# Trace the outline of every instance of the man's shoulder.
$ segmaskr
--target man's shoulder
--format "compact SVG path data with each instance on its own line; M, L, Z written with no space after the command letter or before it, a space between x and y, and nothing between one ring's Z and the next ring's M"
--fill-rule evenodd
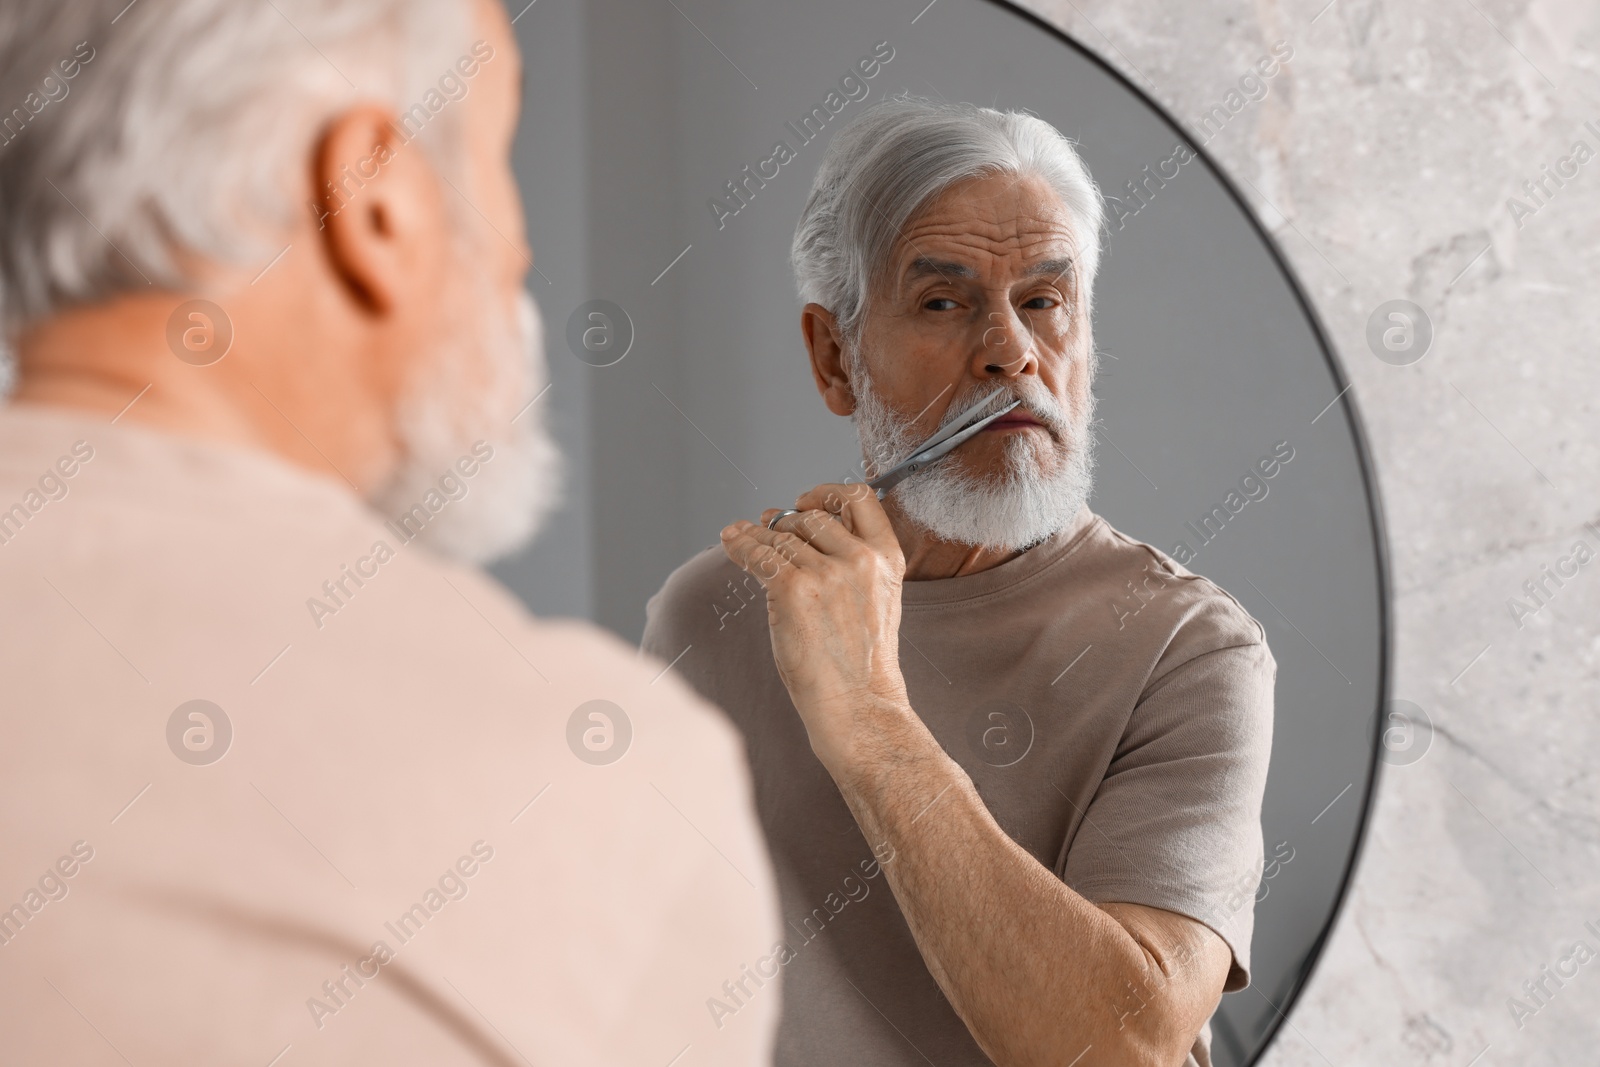
M741 614L746 606L764 596L760 582L732 562L720 546L712 546L694 554L670 574L661 588L647 603L647 616L650 627L669 626L675 631L723 630L730 619Z
M713 545L697 552L670 574L658 595L673 600L697 596L717 596L726 592L727 584L731 581L737 585L745 573L731 561L720 545ZM752 577L751 584L757 584Z
M1108 584L1123 612L1156 616L1175 637L1182 635L1185 644L1205 644L1209 650L1244 645L1266 645L1266 630L1235 597L1214 580L1191 570L1162 550L1118 530L1099 515L1089 545L1091 579Z

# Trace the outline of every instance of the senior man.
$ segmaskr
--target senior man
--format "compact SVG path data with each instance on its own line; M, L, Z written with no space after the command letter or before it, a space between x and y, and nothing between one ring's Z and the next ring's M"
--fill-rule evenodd
M800 497L796 513L728 525L720 544L681 566L650 605L645 648L671 656L693 646L676 668L729 714L748 740L761 817L779 873L786 933L769 954L785 983L778 1064L1208 1065L1209 1019L1222 993L1246 985L1275 669L1262 629L1229 594L1150 547L1119 533L1089 510L1094 360L1089 318L1102 207L1070 142L1030 115L899 97L864 113L829 145L792 245L815 384L832 413L855 416L868 474L889 468L974 402L993 395L1022 405L881 500L862 483L821 485ZM708 990L708 1013L730 1022L755 1002L738 991Z
M507 13L492 0L9 0L0 10L0 123L0 295L20 377L0 424L0 1042L6 1064L756 1065L770 1058L777 994L720 1028L706 1018L699 989L722 982L777 934L776 897L736 732L674 677L586 625L536 621L473 565L523 542L553 493L552 446L541 427L542 359L536 313L521 287L530 259L509 159L519 104L520 64Z

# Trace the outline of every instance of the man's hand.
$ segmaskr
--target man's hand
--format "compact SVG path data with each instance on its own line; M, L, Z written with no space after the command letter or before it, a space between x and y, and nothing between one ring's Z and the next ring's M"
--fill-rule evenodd
M797 514L784 517L772 531L765 527L777 510L765 512L759 525L739 520L721 531L722 545L732 561L762 582L767 592L770 631L776 667L807 727L814 752L837 779L873 744L879 714L896 715L908 707L898 661L898 635L905 560L889 519L871 486L858 484L823 484L802 495L796 502Z

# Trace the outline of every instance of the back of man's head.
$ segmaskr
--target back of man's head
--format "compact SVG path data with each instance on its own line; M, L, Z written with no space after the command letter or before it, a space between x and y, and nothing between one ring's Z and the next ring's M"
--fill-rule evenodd
M470 500L429 525L424 541L462 558L489 559L525 541L556 495L556 454L530 401L544 383L538 310L521 288L528 266L521 205L509 160L519 101L519 57L504 9L494 0L7 0L0 12L0 333L18 348L18 401L118 411L142 382L151 386L128 420L262 449L346 483L391 519L412 510L468 452L495 454Z
M181 290L188 281L183 254L247 264L275 251L269 239L306 205L291 201L291 173L321 124L359 98L387 101L398 115L423 96L471 45L470 9L434 0L134 0L10 0L0 8L0 254L0 291L7 334L69 305L157 285ZM443 160L460 125L447 107L421 140Z

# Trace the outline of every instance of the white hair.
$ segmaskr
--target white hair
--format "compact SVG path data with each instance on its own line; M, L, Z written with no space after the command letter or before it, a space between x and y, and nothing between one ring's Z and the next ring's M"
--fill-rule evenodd
M873 105L842 129L830 143L797 226L790 254L801 300L829 308L846 340L858 340L872 289L887 270L899 235L916 214L945 190L962 181L997 174L1041 177L1058 194L1074 223L1076 251L1074 277L1085 311L1091 308L1104 213L1102 198L1072 143L1050 124L1029 114L900 95Z
M75 304L99 302L123 292L182 288L194 282L187 265L200 261L263 265L277 250L271 240L293 221L291 212L311 210L293 197L312 142L330 116L358 101L373 100L401 114L435 88L470 46L473 13L463 0L128 0L5 0L0 6L0 292L0 338ZM449 160L461 132L448 107L421 135L435 159Z
M468 54L482 60L469 0L136 0L0 0L0 110L0 149L0 347L32 323L76 305L99 303L126 292L193 288L197 264L267 264L299 211L321 213L297 198L316 139L331 118L357 103L372 102L393 110L401 140L417 142L447 178L466 166L460 109L443 106L467 95ZM369 494L381 514L426 522L416 539L444 554L475 562L495 558L525 542L559 500L560 460L541 415L527 407L547 378L538 308L524 291L514 305L499 306L474 241L485 239L483 221L458 208L452 284L440 295L450 324L406 384L395 414L403 455L387 482ZM482 462L468 484L455 473L469 452ZM308 190L337 200L350 189ZM9 372L0 357L0 386Z

